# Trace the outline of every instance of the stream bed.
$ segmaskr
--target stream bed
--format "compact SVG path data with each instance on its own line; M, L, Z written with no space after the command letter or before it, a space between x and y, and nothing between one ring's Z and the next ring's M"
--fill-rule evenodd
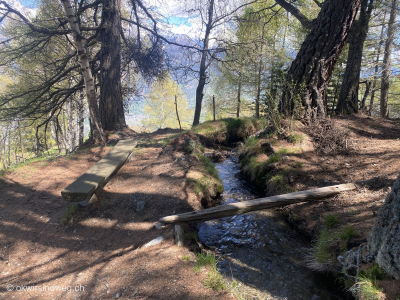
M265 210L198 223L199 237L200 241L207 246L217 250L221 254L218 264L221 273L239 283L243 287L245 299L309 299L314 300L345 299L335 291L333 281L311 271L304 266L305 257L310 245L295 232L278 213L273 210ZM240 178L240 170L236 158L232 156L223 162L215 164L225 189L222 200L221 205L229 203L257 198L255 193L244 179Z

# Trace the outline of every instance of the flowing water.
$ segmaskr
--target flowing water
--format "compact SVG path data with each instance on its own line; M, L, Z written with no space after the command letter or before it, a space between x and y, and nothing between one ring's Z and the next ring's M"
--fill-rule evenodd
M203 244L220 252L221 256L218 266L221 272L239 283L244 287L246 299L310 299L314 300L321 299L343 299L328 288L329 282L325 277L317 275L304 267L305 254L309 245L284 221L280 215L271 210L255 212L199 223L199 238ZM215 164L218 170L225 189L221 205L234 202L248 200L256 198L255 193L239 175L240 171L237 161L233 156L223 162Z

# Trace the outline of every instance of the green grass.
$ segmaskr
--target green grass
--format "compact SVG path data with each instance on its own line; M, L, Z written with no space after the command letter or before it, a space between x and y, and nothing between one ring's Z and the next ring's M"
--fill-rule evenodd
M381 300L385 299L384 295L381 290L377 287L376 282L374 282L371 279L360 276L358 282L350 289L354 295L356 295L357 299L362 300Z
M379 280L383 280L388 278L388 276L386 272L382 269L381 269L377 263L375 263L368 268L359 272L359 276L361 276L370 279L374 281Z
M326 230L322 230L314 246L313 251L313 259L319 264L325 264L331 262L333 258L333 254L330 248L334 242L332 238L332 235Z
M293 167L297 168L301 168L303 165L303 163L301 162L296 161L293 166Z
M188 261L192 258L191 257L190 255L184 255L182 258L182 260L187 261Z
M269 164L279 162L281 157L279 156L281 155L276 154L272 154L274 155L269 156L267 163Z
M217 143L229 145L236 142L241 141L245 141L249 136L267 125L268 121L267 119L245 118L226 118L216 121L211 121L205 122L193 128L193 131L206 137L214 143Z
M214 189L214 192L217 193L222 194L224 190L222 183L216 183L212 180L210 178L204 177L205 178L195 179L188 179L188 183L192 185L192 188L198 197L210 197L210 190Z
M342 253L347 250L347 245L350 239L354 238L357 234L353 227L349 226L342 228L336 228L337 218L329 217L335 229L325 229L321 231L313 247L309 266L315 270L323 270L325 265L332 263L340 253ZM323 220L326 221L326 215Z
M204 167L207 174L217 179L219 179L219 175L217 170L215 166L210 159L203 154L201 153L196 153L195 156L197 157Z
M301 134L299 134L293 133L289 135L287 139L288 142L291 143L295 144L300 143L304 140L304 136Z
M345 226L339 233L339 238L344 241L348 241L353 238L357 236L358 234L354 228L350 226Z
M187 233L187 237L189 240L193 240L197 242L199 240L198 233L199 232L193 231Z
M328 214L323 217L323 222L326 227L330 229L332 229L338 227L339 223L338 218L336 215L332 214Z
M201 253L197 253L195 256L196 260L196 263L194 267L193 267L195 272L199 272L203 266L204 267L210 266L214 269L216 269L216 266L218 262L218 260L214 254L210 252L205 252L207 253L202 252Z
M196 263L193 268L195 272L200 272L202 267L207 267L208 271L207 277L204 281L204 283L207 287L216 291L221 291L226 290L227 286L224 280L217 267L218 260L214 254L209 252L205 253L200 253L196 254Z

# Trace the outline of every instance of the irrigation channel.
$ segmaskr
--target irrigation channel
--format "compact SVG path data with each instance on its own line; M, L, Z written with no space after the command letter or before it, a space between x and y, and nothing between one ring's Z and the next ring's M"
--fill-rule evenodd
M339 294L332 280L313 272L304 266L305 257L310 245L295 232L278 213L273 210L265 210L198 223L199 237L200 241L207 246L218 250L221 254L217 265L221 273L239 282L244 291L244 299L286 299L290 300L305 299L310 300L345 299L345 296ZM256 194L244 179L240 178L240 170L237 160L233 155L221 163L216 163L216 167L219 173L225 189L222 200L221 205L239 201L243 201L256 198Z

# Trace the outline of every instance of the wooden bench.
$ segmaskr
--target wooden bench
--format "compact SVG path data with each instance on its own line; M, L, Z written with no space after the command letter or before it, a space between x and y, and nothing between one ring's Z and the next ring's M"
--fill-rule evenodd
M61 192L62 197L69 202L81 202L85 201L89 202L89 199L97 197L95 193L101 190L107 183L111 175L121 167L126 160L130 160L133 150L137 144L137 140L120 140L113 148L113 149L94 165L85 173L64 189Z

